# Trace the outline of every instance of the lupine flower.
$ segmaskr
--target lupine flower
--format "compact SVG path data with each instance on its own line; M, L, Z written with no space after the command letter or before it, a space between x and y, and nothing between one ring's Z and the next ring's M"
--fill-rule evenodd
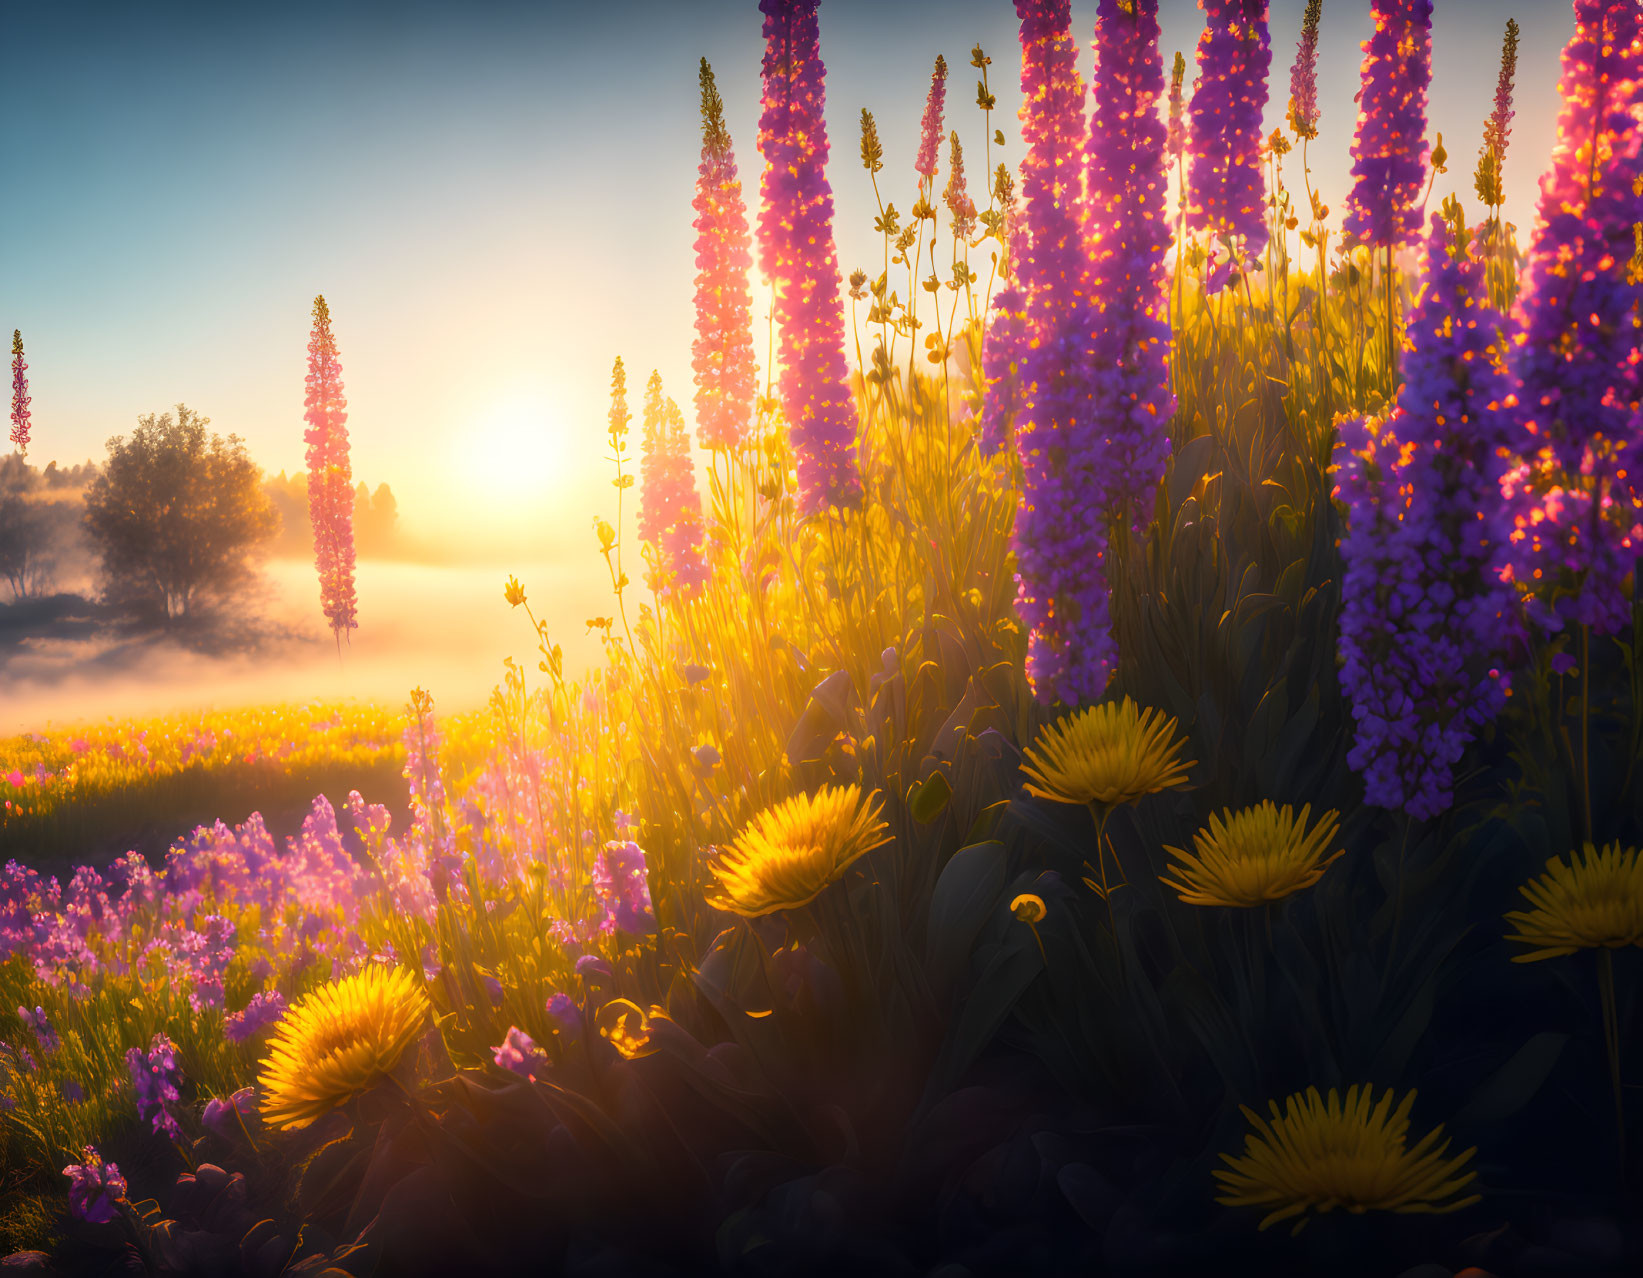
M1114 524L1134 524L1152 507L1152 497L1169 457L1170 443L1166 430L1175 407L1169 376L1171 341L1165 289L1171 233L1165 214L1168 181L1164 148L1166 130L1158 110L1164 87L1160 52L1157 0L1100 0L1096 20L1093 124L1086 147L1087 250L1090 256L1094 363L1089 375L1098 420L1105 424L1101 502Z
M224 1036L230 1042L243 1043L278 1022L285 1012L287 1005L284 996L277 990L258 991L241 1011L229 1014L224 1020Z
M1271 58L1267 0L1199 0L1207 21L1196 50L1198 76L1189 110L1191 158L1187 215L1188 229L1239 238L1246 258L1258 257L1267 242L1265 179L1261 162L1262 126Z
M19 329L14 331L12 354L13 385L10 417L12 424L10 438L20 453L26 454L30 436L31 415L29 408L31 401L28 391L27 366L24 360L24 348Z
M703 146L694 199L697 273L695 281L696 337L693 346L697 439L704 449L732 449L743 441L751 418L756 386L747 271L751 263L748 225L741 184L712 69L704 57L700 70Z
M1298 138L1315 139L1320 115L1317 99L1316 73L1318 54L1318 42L1322 0L1308 0L1295 60L1292 67L1288 118L1292 130Z
M950 133L950 158L949 179L944 192L944 201L951 217L954 236L961 240L967 239L974 231L977 220L977 209L967 190L961 143L957 131Z
M1508 19L1505 30L1494 107L1484 126L1484 139L1475 176L1475 186L1480 199L1490 207L1499 207L1504 201L1503 166L1514 115L1513 96L1519 30L1515 19Z
M76 1218L94 1224L111 1223L117 1216L116 1205L127 1196L128 1186L116 1163L105 1162L95 1146L88 1145L83 1147L81 1164L71 1164L63 1168L63 1174L70 1179L69 1196L70 1213Z
M305 405L309 508L321 594L322 610L339 643L351 629L357 628L354 578L353 491L341 372L326 299L319 295L314 302Z
M937 55L921 123L921 137L915 160L915 170L926 180L933 179L937 171L937 158L942 132L945 87L948 71L944 56Z
M760 269L775 284L774 315L781 334L781 396L797 463L800 511L808 515L830 505L855 506L860 499L860 481L852 454L857 428L855 408L848 386L839 272L832 228L833 200L825 173L828 145L824 117L824 71L818 46L817 0L760 0L766 46L762 70L763 92L759 147L764 159L759 237Z
M1371 0L1375 32L1363 45L1360 110L1352 149L1354 182L1347 198L1343 227L1363 242L1378 247L1397 247L1418 234L1420 223L1419 203L1427 177L1426 106L1431 74L1431 0Z
M1636 114L1643 99L1643 35L1638 7L1629 0L1576 0L1576 31L1564 51L1558 140L1541 196L1518 313L1523 333L1510 368L1519 380L1517 452L1522 459L1505 484L1516 508L1512 576L1532 594L1532 615L1554 631L1571 621L1611 635L1631 620L1623 584L1643 548L1643 391L1640 387L1638 289L1629 279L1635 224L1643 218L1638 191L1643 181Z
M1109 807L1136 803L1148 795L1185 785L1191 762L1183 763L1179 757L1184 742L1175 736L1176 720L1153 708L1141 709L1127 696L1120 701L1086 707L1043 729L1024 752L1023 773L1028 793L1054 802Z
M140 1121L148 1120L154 1132L163 1132L174 1140L182 1139L182 1131L172 1111L180 1099L178 1088L180 1073L176 1058L176 1046L164 1033L156 1033L147 1051L134 1047L127 1050L126 1059Z
M856 785L820 788L814 795L798 794L759 812L728 848L718 849L708 864L713 880L704 895L714 907L750 918L808 905L862 855L889 840L879 805Z
M1015 266L1025 302L1027 338L1019 356L1022 403L1014 431L1023 474L1022 502L1014 526L1018 615L1029 630L1027 673L1037 696L1075 704L1100 698L1116 661L1109 616L1106 521L1090 509L1106 493L1103 448L1106 431L1090 389L1089 371L1094 360L1088 260L1081 217L1081 185L1076 167L1065 161L1085 142L1083 95L1067 0L1016 0L1022 51L1022 123L1027 152L1021 164L1025 249Z
M1478 1174L1464 1169L1475 1150L1470 1148L1447 1160L1441 1124L1410 1148L1408 1118L1416 1093L1408 1092L1394 1109L1395 1093L1389 1090L1376 1102L1372 1086L1349 1086L1344 1101L1332 1087L1326 1100L1314 1087L1286 1098L1284 1110L1269 1101L1269 1120L1239 1106L1255 1130L1246 1135L1242 1156L1221 1155L1228 1167L1214 1170L1223 1206L1267 1208L1260 1229L1293 1217L1298 1234L1314 1213L1321 1215L1338 1207L1357 1214L1370 1210L1445 1215L1480 1201L1478 1193L1456 1197Z
M1165 150L1172 164L1181 160L1186 148L1187 130L1184 114L1183 86L1186 66L1184 57L1178 50L1174 55L1170 79L1168 117Z
M1458 205L1450 205L1451 222L1435 214L1425 253L1425 286L1409 321L1397 407L1388 422L1343 421L1340 425L1338 491L1348 508L1340 625L1341 686L1352 706L1356 727L1349 763L1364 776L1367 802L1427 819L1450 807L1455 766L1475 732L1497 714L1505 702L1504 647L1517 612L1514 591L1502 581L1511 526L1499 493L1510 426L1502 361L1501 318L1491 314L1481 250L1469 251Z
M653 372L646 388L643 413L640 508L638 518L638 535L654 549L648 585L662 594L674 589L690 594L706 580L707 568L702 551L702 523L700 501L682 415L673 400L663 397L659 373Z
M648 884L645 854L637 844L630 841L608 841L595 861L592 873L592 889L603 910L606 924L633 935L653 934L656 926Z
M369 965L357 974L311 991L291 1007L273 1038L259 1078L262 1117L271 1125L285 1130L303 1127L388 1076L425 1028L431 1009L426 995L409 971Z

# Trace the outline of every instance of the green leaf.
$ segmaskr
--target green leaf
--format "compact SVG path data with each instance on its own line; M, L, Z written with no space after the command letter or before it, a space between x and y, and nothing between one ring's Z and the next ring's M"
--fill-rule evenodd
M1006 851L1002 842L990 841L959 849L948 861L932 890L926 933L926 958L933 984L949 990L955 982L977 936L1000 896L1006 877Z
M944 773L938 770L923 782L915 782L908 792L907 799L910 814L920 823L927 824L935 819L947 806L952 796L952 791Z
M1531 1100L1551 1073L1569 1040L1569 1035L1553 1032L1543 1032L1533 1036L1503 1065L1482 1083L1452 1120L1452 1127L1489 1125L1508 1119Z

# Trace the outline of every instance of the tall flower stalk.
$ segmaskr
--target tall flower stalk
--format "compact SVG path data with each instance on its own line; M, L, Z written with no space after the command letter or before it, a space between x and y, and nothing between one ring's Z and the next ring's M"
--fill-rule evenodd
M26 455L30 437L31 417L29 407L31 400L28 393L27 370L20 330L14 330L12 367L13 381L10 417L12 424L10 438L19 453Z
M703 144L694 199L697 273L695 281L696 335L693 350L697 439L704 449L733 449L743 442L751 420L756 386L756 370L750 318L751 302L746 272L751 263L748 221L735 159L712 69L704 57L700 65Z
M1501 317L1491 314L1482 242L1471 245L1459 207L1451 202L1444 217L1434 216L1425 248L1425 286L1411 317L1403 358L1404 384L1389 420L1341 422L1339 492L1348 506L1340 645L1342 685L1357 725L1348 763L1364 777L1367 802L1428 820L1450 807L1456 765L1475 732L1498 713L1505 703L1504 645L1517 612L1514 591L1501 580L1511 527L1499 493L1509 428Z
M1518 312L1524 336L1512 364L1519 382L1517 450L1523 460L1508 483L1519 503L1513 575L1534 594L1533 613L1548 630L1574 623L1602 635L1616 633L1631 617L1622 582L1643 550L1643 432L1639 422L1640 397L1638 288L1628 279L1635 225L1643 216L1637 185L1642 177L1636 115L1643 93L1643 26L1632 0L1575 0L1576 31L1564 51L1558 141L1545 177Z
M1167 218L1167 129L1159 108L1166 89L1160 49L1157 0L1099 0L1094 40L1093 123L1085 148L1086 242L1091 264L1090 291L1094 362L1089 378L1099 420L1106 424L1103 462L1104 504L1116 527L1137 523L1146 513L1169 456L1167 426L1175 407L1169 372L1171 341L1165 285L1171 236Z
M1316 79L1319 31L1321 16L1321 0L1309 0L1303 19L1302 35L1298 42L1296 57L1291 69L1288 119L1292 130L1300 140L1316 139L1320 112L1318 104Z
M683 417L675 401L664 396L659 373L653 372L646 386L643 408L640 508L638 518L639 536L652 547L648 585L659 593L694 591L708 576L702 550L702 516Z
M1090 265L1083 238L1080 171L1064 159L1085 143L1084 106L1068 0L1015 0L1022 51L1022 123L1027 152L1021 164L1025 244L1018 263L1028 337L1019 361L1022 402L1015 433L1023 478L1022 502L1014 525L1018 614L1029 630L1027 673L1038 698L1072 704L1097 701L1103 693L1116 660L1108 600L1109 530L1096 508L1104 495L1103 426L1092 397L1088 371L1092 367Z
M800 511L808 516L828 506L855 506L862 490L853 454L857 423L847 378L840 276L832 228L833 200L825 169L829 148L823 113L825 72L819 50L817 0L760 0L766 46L762 70L763 94L758 148L764 158L759 225L760 270L775 284L774 317L781 333L781 399L797 461Z
M1198 0L1207 21L1196 50L1198 74L1189 110L1191 158L1186 222L1189 229L1237 239L1246 259L1257 257L1267 245L1266 190L1261 154L1263 113L1267 97L1271 57L1267 0Z
M1363 45L1360 110L1351 151L1353 183L1347 198L1344 228L1368 245L1395 249L1419 233L1421 221L1420 204L1427 175L1426 104L1431 75L1431 0L1372 0L1371 11L1376 30Z
M1431 75L1431 0L1372 0L1371 9L1375 30L1363 47L1359 117L1351 150L1353 183L1347 197L1343 229L1382 254L1383 265L1385 365L1389 379L1397 367L1393 251L1419 233L1427 174L1426 104Z
M357 628L353 520L354 497L341 370L326 300L320 295L314 301L305 404L308 427L305 433L309 509L323 612L339 646L353 628Z
M1506 25L1493 110L1485 122L1484 136L1474 180L1479 198L1496 213L1504 201L1503 168L1514 116L1513 99L1519 29L1515 19L1509 19Z
M1643 16L1634 0L1574 0L1575 32L1563 52L1558 137L1550 169L1542 178L1540 202L1517 312L1523 335L1511 367L1518 380L1515 451L1520 459L1504 485L1515 510L1511 574L1529 594L1530 614L1549 631L1578 626L1579 709L1578 758L1585 838L1595 839L1591 795L1591 637L1614 634L1633 618L1623 583L1629 574L1637 591L1643 546L1643 393L1638 362L1643 327L1632 263L1636 225L1643 220L1643 162L1639 156L1638 113L1643 107Z

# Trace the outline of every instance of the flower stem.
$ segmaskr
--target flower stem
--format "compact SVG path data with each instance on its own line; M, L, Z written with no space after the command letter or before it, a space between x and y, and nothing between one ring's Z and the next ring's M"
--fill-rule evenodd
M1619 1164L1623 1178L1626 1164L1626 1142L1620 1062L1619 1023L1614 989L1613 950L1606 946L1598 950L1598 981L1603 1014L1605 1042L1615 1109Z
M1591 745L1590 738L1590 696L1592 677L1590 666L1590 624L1582 624L1580 665L1581 677L1581 697L1580 764L1585 838L1595 843L1596 839L1592 810L1590 764Z

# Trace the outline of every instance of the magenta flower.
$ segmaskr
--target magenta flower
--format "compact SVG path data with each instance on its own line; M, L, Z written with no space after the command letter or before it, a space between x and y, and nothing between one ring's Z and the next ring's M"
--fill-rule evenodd
M915 160L915 169L925 181L933 179L937 171L937 157L942 134L945 87L948 71L944 56L938 55L935 62L926 102L921 121L921 137Z
M1426 104L1431 75L1431 30L1432 0L1371 0L1375 32L1363 45L1359 118L1351 150L1354 182L1346 202L1344 229L1368 245L1396 248L1420 232L1420 202L1427 179Z
M1524 334L1510 367L1519 381L1517 451L1522 460L1506 482L1516 506L1512 576L1533 593L1532 613L1542 625L1555 630L1570 621L1590 626L1599 634L1615 633L1631 619L1622 583L1643 550L1643 425L1638 351L1643 338L1638 312L1638 287L1628 278L1636 223L1643 220L1637 112L1643 107L1643 27L1635 0L1575 0L1576 32L1564 50L1558 139L1542 192L1517 314Z
M494 1062L498 1067L532 1081L545 1076L548 1058L529 1035L514 1026L510 1026L503 1043L492 1049Z
M321 595L322 610L339 644L357 624L354 577L353 492L341 371L326 302L321 295L314 302L305 405L309 509Z
M1303 22L1302 34L1298 43L1296 57L1291 70L1291 84L1288 117L1292 129L1298 138L1315 139L1320 115L1317 99L1316 75L1318 54L1318 42L1322 0L1309 0Z
M1265 180L1261 162L1262 126L1271 56L1266 0L1198 0L1207 20L1195 53L1199 72L1189 110L1191 151L1187 219L1189 229L1240 238L1246 258L1260 255L1267 241Z
M174 1140L182 1139L182 1130L173 1113L180 1100L178 1088L180 1073L176 1058L176 1046L164 1033L156 1033L147 1052L135 1047L128 1049L126 1059L140 1121L149 1121L154 1132L163 1132Z
M683 417L674 401L663 396L660 375L653 371L645 392L643 416L640 502L638 529L641 539L651 545L649 587L661 594L676 589L687 594L694 591L707 579L707 567L703 556L701 507Z
M62 1173L70 1179L69 1196L70 1213L76 1218L94 1224L111 1223L117 1216L117 1204L126 1198L129 1186L115 1163L105 1162L95 1146L83 1146L82 1163L65 1166Z
M696 214L696 336L693 348L697 437L703 449L734 448L742 442L752 416L756 385L747 271L751 262L748 223L736 164L711 68L704 57L701 63L703 146L693 204Z
M20 330L14 330L12 371L13 379L11 414L12 427L10 437L20 453L26 454L30 435L31 414L29 408L31 400L28 394L27 365L24 360L24 351Z
M277 1023L283 1016L287 1006L284 996L277 990L258 991L241 1011L229 1014L224 1020L224 1036L230 1042L243 1043Z
M1341 683L1357 723L1348 763L1363 775L1367 802L1429 820L1451 806L1454 769L1477 730L1496 716L1506 700L1505 647L1517 627L1516 591L1502 580L1511 525L1500 492L1510 421L1504 376L1497 369L1510 336L1490 308L1482 243L1455 243L1455 226L1435 215L1425 251L1425 285L1410 320L1402 367L1404 382L1389 422L1344 421L1339 431L1339 492L1349 507L1340 631ZM1451 206L1454 223L1465 233L1457 207Z
M1476 190L1485 204L1498 207L1504 200L1503 177L1504 159L1509 141L1514 114L1513 97L1519 29L1514 19L1509 19L1506 25L1493 110L1485 123L1484 137L1475 178Z
M648 884L645 853L636 843L629 841L608 841L594 863L591 887L604 912L604 922L609 926L634 935L648 935L655 932L656 926Z
M1086 242L1091 264L1090 284L1095 360L1089 374L1097 420L1105 425L1102 496L1109 518L1134 524L1146 514L1170 453L1167 426L1176 406L1168 384L1171 341L1165 290L1171 234L1166 215L1167 182L1166 129L1158 111L1164 91L1157 0L1099 0L1096 23L1093 126L1086 145Z
M1089 381L1094 355L1090 262L1084 242L1080 174L1067 160L1085 143L1084 103L1067 0L1016 0L1022 51L1022 122L1027 151L1021 166L1026 245L1016 265L1030 335L1019 353L1021 404L1014 434L1023 472L1023 495L1014 526L1018 615L1029 630L1027 673L1037 696L1077 704L1100 698L1117 658L1110 631L1107 579L1108 533L1099 505L1107 492L1104 458L1105 425Z
M852 453L858 424L848 382L840 277L832 228L833 200L824 169L829 149L823 113L825 73L819 51L817 0L760 0L766 44L759 148L764 160L759 237L760 267L775 286L774 315L781 334L781 397L797 462L800 512L809 515L829 505L855 506L860 498L860 481Z

